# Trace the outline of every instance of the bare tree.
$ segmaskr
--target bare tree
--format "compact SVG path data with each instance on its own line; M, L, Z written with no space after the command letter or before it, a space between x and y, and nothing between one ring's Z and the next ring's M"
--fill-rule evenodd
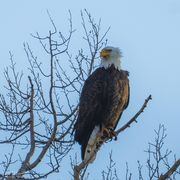
M86 10L81 12L82 26L84 33L83 39L86 41L88 52L81 48L75 57L70 51L70 47L71 39L75 31L73 27L71 12L69 12L69 25L67 33L58 32L56 25L48 12L52 28L46 36L42 36L38 33L32 35L40 44L44 53L43 60L41 56L35 54L33 50L28 43L24 43L24 50L29 64L28 71L21 72L17 71L17 65L14 60L13 54L10 51L10 57L11 65L3 71L6 81L5 89L6 93L0 95L0 110L1 114L0 129L0 146L9 150L1 159L0 165L1 165L0 175L1 179L42 179L53 173L59 172L60 165L71 149L74 143L72 134L73 128L78 112L78 101L82 86L87 78L97 66L99 57L98 53L101 48L105 46L107 42L106 37L109 27L105 32L101 32L101 20L96 22ZM90 176L86 172L89 162L81 162L79 165L72 163L74 171L74 179L87 178ZM164 174L160 174L160 171L149 165L151 174L158 174L162 179L168 177L176 172L178 165L178 161L171 167L166 163L168 171ZM149 96L140 109L126 124L117 131L117 135L129 127L132 123L137 121L137 117L142 113L152 96ZM106 171L101 172L103 179L114 179L114 176L118 178L116 172L111 170L115 166L110 153L110 163ZM109 140L105 138L103 143Z
M11 152L5 156L1 164L4 170L0 173L2 178L16 179L25 178L38 179L47 177L50 173L58 172L62 159L68 154L73 144L72 129L77 115L78 107L78 98L83 84L85 80L91 73L97 65L98 53L101 48L106 44L106 35L109 29L104 34L100 32L101 20L96 24L90 14L86 10L81 12L82 22L82 26L84 30L84 39L90 49L87 56L81 48L74 58L69 51L69 46L71 38L74 32L71 13L69 11L69 27L68 36L57 30L54 22L48 12L52 26L47 35L43 37L38 33L32 36L39 41L45 54L47 60L43 63L38 56L35 55L29 44L24 44L24 48L29 65L28 72L18 72L11 52L10 55L11 65L5 69L4 73L7 83L5 87L7 91L6 95L0 94L0 107L1 117L5 117L0 121L1 138L0 142L1 146L7 145ZM44 172L39 172L38 167L48 165ZM63 65L65 63L70 67L67 71ZM15 173L11 172L11 168L16 166Z

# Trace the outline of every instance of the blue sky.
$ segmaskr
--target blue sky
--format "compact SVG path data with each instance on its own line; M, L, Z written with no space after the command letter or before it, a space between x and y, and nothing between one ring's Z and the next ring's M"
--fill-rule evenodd
M111 29L108 35L109 45L120 47L123 54L122 67L130 72L130 78L131 94L129 107L124 114L120 123L121 126L136 112L149 94L152 94L153 100L149 103L148 107L139 119L139 123L134 125L120 136L118 142L113 142L105 145L99 153L95 163L89 167L89 171L94 173L94 178L101 174L95 170L102 165L102 162L109 162L105 157L112 149L113 155L122 175L125 173L125 163L129 161L129 165L133 172L136 172L137 160L146 161L146 155L143 151L147 146L149 141L153 140L154 136L154 129L158 128L159 123L163 123L167 129L168 136L167 139L167 147L171 149L180 157L179 134L180 121L179 118L180 96L180 85L179 81L180 73L179 67L180 67L180 0L116 0L108 1L96 0L86 1L80 0L72 1L68 0L61 2L57 0L47 1L49 0L37 0L25 1L21 0L13 1L8 0L1 2L0 10L0 20L1 24L0 33L1 45L0 43L1 82L4 82L2 71L9 63L9 56L8 51L11 50L20 69L27 68L27 63L23 49L23 42L30 42L31 46L38 51L38 43L31 38L30 33L38 32L44 34L49 31L50 25L46 10L48 9L59 29L63 31L67 30L68 9L72 12L74 28L76 29L71 46L78 49L82 48L82 41L77 39L82 36L82 31L80 14L80 10L86 8L92 15L96 19L102 18L102 30L106 30L111 25ZM75 145L72 155L79 150L78 145ZM64 176L68 176L68 172L65 170ZM54 175L53 179L60 179Z

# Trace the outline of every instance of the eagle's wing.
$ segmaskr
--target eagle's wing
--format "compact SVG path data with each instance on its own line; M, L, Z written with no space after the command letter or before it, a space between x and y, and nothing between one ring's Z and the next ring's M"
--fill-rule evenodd
M123 89L122 96L123 97L122 100L120 98L120 103L121 101L122 105L120 105L120 111L119 109L120 113L119 116L116 121L114 128L114 129L116 128L119 121L122 115L123 111L127 108L129 104L130 94L130 89L129 82L128 78L129 74L127 71L123 71L123 77L119 82L120 84L121 85L119 86L124 88L119 91L122 91Z
M125 108L126 109L127 108L129 101L129 87L128 72L126 71L121 70L120 72L118 71L112 71L109 75L108 85L106 95L107 100L106 101L106 105L105 107L106 109L103 114L103 123L105 124L106 128L110 128L115 129L122 114Z
M100 67L100 69L98 69L91 75L89 77L85 82L81 95L80 100L79 112L77 121L74 128L75 128L75 140L81 144L82 146L82 158L84 152L90 136L95 126L101 122L101 118L103 102L102 103L104 87L103 89L103 87L104 81L102 80L103 76L103 72Z

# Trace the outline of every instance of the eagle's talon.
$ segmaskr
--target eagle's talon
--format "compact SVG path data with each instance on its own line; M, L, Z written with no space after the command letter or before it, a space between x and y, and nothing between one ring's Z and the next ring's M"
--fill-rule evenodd
M104 128L103 131L103 136L101 136L105 138L110 136L110 132L108 128Z
M114 140L117 140L117 135L115 131L114 132L113 128L109 128L111 127L107 128L104 128L103 130L103 134L102 138L105 138L103 139L107 138L111 139L109 140L112 141L114 136Z
M115 131L113 130L109 132L111 133L111 138L112 140L114 136L114 140L117 141L117 135Z

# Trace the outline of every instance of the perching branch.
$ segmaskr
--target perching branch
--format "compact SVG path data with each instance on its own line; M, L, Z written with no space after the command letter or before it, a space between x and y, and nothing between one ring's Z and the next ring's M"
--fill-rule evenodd
M97 153L99 149L102 144L110 139L108 136L107 138L105 138L101 145L100 144L99 148L94 151L91 155L89 160L87 161L83 161L78 165L74 166L74 180L79 180L81 175L81 171L86 167L87 167L92 160L93 159L95 158L96 154ZM116 131L117 136L118 135L130 126L133 122L137 122L137 119L139 116L144 110L147 106L148 102L152 99L151 95L149 95L140 109L124 126Z
M152 100L152 96L150 94L145 100L144 104L142 106L138 112L128 121L125 125L116 131L116 133L117 135L126 129L129 128L132 123L135 122L137 123L137 119L141 113L143 113L145 109L146 108L149 101Z
M176 157L174 164L170 166L169 164L170 156L172 152L171 150L167 149L164 148L165 142L166 137L167 137L165 126L160 124L158 129L156 130L155 131L155 138L153 142L149 142L148 145L149 143L148 149L144 152L148 154L147 162L146 166L142 165L139 160L138 162L138 179L136 174L135 178L136 176L136 179L143 180L147 179L152 180L166 180L168 179L173 180L177 180L180 174L180 159L176 160ZM111 156L110 159L110 164L108 167L108 171L104 174L102 174L102 178L105 179L109 180L114 179L119 179L117 173L115 173L120 171L120 169L115 167L115 163L113 161ZM80 168L86 167L87 169L88 163L86 165L83 161L79 166L75 166L78 170L78 174L76 171L76 176L75 180L83 179L82 175L81 174ZM132 172L131 174L128 165L128 163L126 163L126 177L123 179L129 180L134 178ZM162 170L163 172L165 167L167 169L166 173L162 174ZM149 173L145 173L144 168L145 167L146 167ZM96 156L97 150L95 153L94 151L92 156ZM112 172L114 172L114 173L112 177Z

